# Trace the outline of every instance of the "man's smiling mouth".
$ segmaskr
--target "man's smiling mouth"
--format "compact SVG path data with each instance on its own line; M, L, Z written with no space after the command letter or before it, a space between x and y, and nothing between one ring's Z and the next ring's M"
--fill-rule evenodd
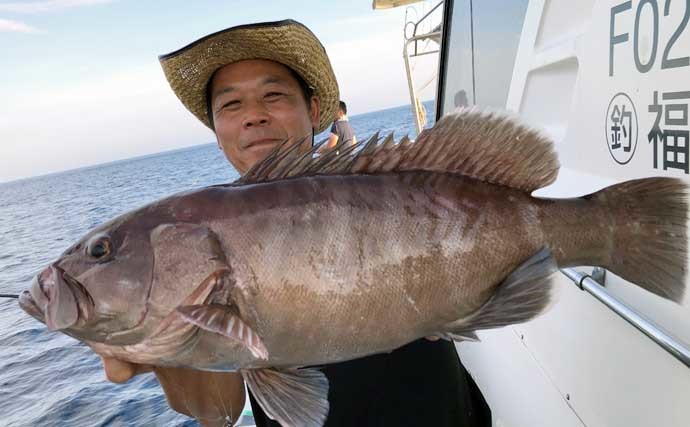
M245 145L244 149L259 148L264 148L268 146L274 146L282 142L284 140L277 138L262 138L264 139L259 139L252 141Z

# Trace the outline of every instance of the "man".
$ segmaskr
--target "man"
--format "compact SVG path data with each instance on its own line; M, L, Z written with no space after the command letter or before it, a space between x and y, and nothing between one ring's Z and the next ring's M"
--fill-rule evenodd
M330 135L326 145L327 149L332 149L340 142L345 145L352 145L356 144L356 137L347 117L347 105L343 100L339 101L339 106L335 120L330 130Z
M173 90L187 108L216 134L218 144L229 161L242 175L284 140L305 141L303 150L309 150L314 135L326 129L336 114L339 97L337 83L325 50L316 37L304 26L292 20L235 27L212 34L160 59L167 78ZM443 340L432 341L421 339L392 352L322 367L329 381L329 410L327 426L402 426L406 425L465 426L490 425L488 409L480 393L460 364L453 344ZM160 381L170 404L175 410L196 417L205 425L222 425L237 418L244 402L240 374L199 372L190 369L150 368L104 357L105 372L111 381L122 382L137 374L153 369ZM250 394L257 426L278 425L270 420Z

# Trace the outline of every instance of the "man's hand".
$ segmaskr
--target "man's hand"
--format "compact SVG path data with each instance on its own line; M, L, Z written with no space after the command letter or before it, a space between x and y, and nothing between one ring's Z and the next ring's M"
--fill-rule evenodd
M112 382L120 384L126 382L136 375L147 372L151 372L153 368L151 366L135 364L119 360L114 358L101 356L102 361L107 379Z
M202 426L209 427L232 425L240 417L245 401L245 393L243 380L240 374L231 372L209 372L183 368L170 368L135 364L108 357L102 357L105 372L108 380L117 383L124 383L139 374L153 371L157 377L165 393L168 403L173 410L197 419Z

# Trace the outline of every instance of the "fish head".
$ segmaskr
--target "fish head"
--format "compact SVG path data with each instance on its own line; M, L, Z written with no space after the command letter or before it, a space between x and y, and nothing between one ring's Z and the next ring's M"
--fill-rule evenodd
M151 226L136 215L128 215L105 224L90 232L34 277L30 289L20 295L19 304L26 312L47 325L50 330L59 330L78 339L124 344L135 343L145 335L148 306L148 297L151 287L154 257L149 235Z
M175 361L178 355L195 346L198 327L181 313L179 308L208 304L226 304L233 307L234 276L218 237L209 227L194 221L198 215L189 214L184 198L172 198L115 219L93 230L68 249L56 260L36 275L29 289L20 295L20 305L26 312L47 325L50 330L58 330L86 343L102 355L150 363ZM199 207L198 199L188 203Z

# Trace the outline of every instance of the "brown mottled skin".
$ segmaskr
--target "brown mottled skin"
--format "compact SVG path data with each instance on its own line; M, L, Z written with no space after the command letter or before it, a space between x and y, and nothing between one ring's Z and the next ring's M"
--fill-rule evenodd
M217 186L168 198L100 227L116 241L139 242L128 250L118 249L112 262L139 260L136 267L127 270L132 283L124 283L126 291L113 293L123 283L89 283L89 277L75 276L92 294L99 313L104 312L101 301L112 307L130 307L126 316L93 322L65 332L88 342L99 354L139 363L221 370L268 366L305 366L345 360L369 354L389 351L418 338L442 332L445 325L477 310L493 293L500 281L543 246L550 247L560 266L601 262L610 238L609 225L601 209L584 199L554 201L531 198L527 193L458 176L424 172L408 172L403 174L307 177L238 187ZM179 305L203 303L209 299L233 307L263 341L270 356L265 362L257 359L238 342L184 323L174 309ZM210 244L206 231L196 231L168 242L153 232L157 247L136 240L161 224L194 223L212 229L221 245ZM82 256L64 257L58 265L66 271L83 271ZM222 271L222 285L200 286L217 271ZM119 321L120 334L104 334ZM170 327L154 333L165 317Z

